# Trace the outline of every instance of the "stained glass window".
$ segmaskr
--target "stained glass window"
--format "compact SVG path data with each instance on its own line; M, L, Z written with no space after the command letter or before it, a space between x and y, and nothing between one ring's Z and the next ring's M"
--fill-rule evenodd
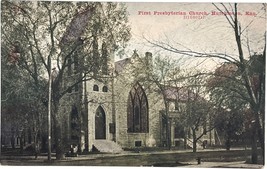
M139 83L136 83L133 87L129 93L128 100L128 105L127 112L128 112L127 116L127 120L128 132L139 133L147 133L149 128L148 127L148 104L146 95L142 87Z

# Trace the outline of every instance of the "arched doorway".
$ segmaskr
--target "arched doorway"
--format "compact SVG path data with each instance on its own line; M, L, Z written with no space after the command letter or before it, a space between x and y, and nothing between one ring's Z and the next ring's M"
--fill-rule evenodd
M102 107L100 105L96 111L95 116L95 139L106 139L106 118L105 113Z

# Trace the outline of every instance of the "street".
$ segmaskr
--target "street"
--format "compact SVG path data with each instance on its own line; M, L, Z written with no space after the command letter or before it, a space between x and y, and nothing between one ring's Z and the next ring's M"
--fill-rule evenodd
M220 149L216 150L201 150L197 153L193 153L190 151L172 151L150 152L143 152L137 153L129 152L125 152L121 154L97 154L81 155L77 157L66 157L66 159L56 161L54 156L51 163L47 161L47 156L39 156L37 160L32 156L1 156L1 165L24 166L22 165L34 166L38 165L67 166L158 166L169 167L173 166L190 167L226 167L251 168L261 168L263 165L254 165L245 163L249 158L250 154L250 150L243 150L239 149L227 151L225 150ZM198 164L197 158L201 159L200 160L200 164Z

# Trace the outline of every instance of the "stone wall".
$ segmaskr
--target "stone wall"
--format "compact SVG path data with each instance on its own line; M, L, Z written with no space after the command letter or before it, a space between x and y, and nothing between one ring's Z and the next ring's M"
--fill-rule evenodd
M93 80L86 82L86 84L88 101L88 144L89 150L91 150L94 143L95 137L95 113L100 105L103 109L105 113L106 119L106 139L108 140L112 140L114 136L110 133L109 128L109 123L113 123L112 114L112 95L111 88L109 83L104 84L100 82ZM94 85L98 85L99 89L99 91L93 91L93 87ZM108 87L108 91L103 93L102 89L104 86Z
M89 151L91 151L95 140L95 120L96 112L99 107L103 108L105 115L106 140L115 141L124 148L133 148L138 146L147 147L162 146L162 134L161 123L162 119L160 112L165 109L163 101L163 96L158 92L158 87L153 83L146 81L146 74L141 70L150 71L147 69L143 69L144 65L138 70L139 61L139 57L136 53L127 63L119 73L112 70L111 74L114 74L114 82L110 75L102 79L102 81L92 80L84 82L86 86L80 86L82 93L80 91L67 94L64 99L63 103L64 107L62 110L65 116L63 124L69 124L65 125L66 131L69 131L70 112L73 105L81 105L77 107L79 112L82 112L82 105L85 104L87 108L85 120L88 128L86 135L88 135L87 139ZM127 119L128 95L132 88L137 82L141 85L146 95L148 102L148 122L149 130L145 133L133 133L128 132ZM214 142L214 133L212 130L211 137L209 133L202 138L202 140L206 140ZM172 130L172 145L175 146L174 130ZM82 95L86 96L87 103L82 103L81 99ZM98 85L98 91L94 91L94 85ZM111 126L115 126L115 133L113 133ZM69 132L67 132L65 137L69 138ZM103 87L107 87L107 91L103 91ZM148 52L147 56L150 60L151 58ZM173 104L171 110L175 107Z
M148 84L145 79L141 80L140 76L143 76L142 72L132 72L136 70L136 64L138 64L138 56L131 60L131 64L125 66L123 71L116 77L114 85L115 89L116 116L116 135L117 141L122 147L127 148L131 148L136 147L136 143L141 141L141 147L148 147L159 146L161 142L160 137L160 114L159 110L163 109L163 103L162 96L155 92L157 88L154 84ZM149 132L145 133L131 133L127 132L128 127L127 126L127 113L128 99L129 93L133 87L137 82L141 85L145 92L148 102L148 116ZM142 69L139 70L142 71Z

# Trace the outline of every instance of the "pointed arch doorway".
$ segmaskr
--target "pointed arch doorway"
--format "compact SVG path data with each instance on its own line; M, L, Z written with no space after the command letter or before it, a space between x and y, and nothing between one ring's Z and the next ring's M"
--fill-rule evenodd
M95 116L95 139L106 139L106 117L104 109L100 106L99 106L96 111Z

